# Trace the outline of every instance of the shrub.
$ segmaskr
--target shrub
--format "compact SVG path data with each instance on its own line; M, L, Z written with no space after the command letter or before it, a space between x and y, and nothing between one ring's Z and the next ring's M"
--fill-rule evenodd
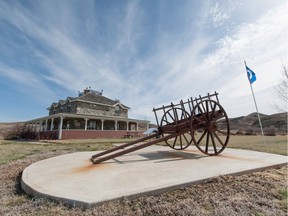
M246 129L245 131L245 135L256 135L256 131L255 133L253 129Z
M271 127L265 128L264 133L266 136L276 136L276 131L274 126L269 126Z
M24 126L20 125L16 124L18 125L16 125L4 134L4 139L7 140L24 139L36 139L37 137L37 133L26 129Z
M20 139L24 130L23 126L16 124L18 125L16 125L5 133L4 135L4 139L8 140L19 139Z

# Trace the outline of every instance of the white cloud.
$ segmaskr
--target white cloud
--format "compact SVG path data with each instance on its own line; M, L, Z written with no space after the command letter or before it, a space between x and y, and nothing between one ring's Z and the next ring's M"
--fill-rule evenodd
M219 26L223 24L225 20L229 19L230 17L230 15L225 11L227 10L221 10L218 2L210 9L210 13L212 16L212 18L214 26Z
M55 3L41 2L33 3L38 10L36 13L20 4L9 4L2 1L0 5L0 19L8 23L22 33L27 44L19 49L29 49L33 55L27 57L43 70L28 71L27 68L21 71L11 65L1 63L11 71L15 70L13 75L1 75L24 85L28 76L32 77L30 85L37 89L42 90L48 88L51 83L58 88L65 89L72 93L89 86L98 90L104 89L104 95L119 99L132 108L131 113L132 117L144 116L150 120L154 119L152 108L175 101L217 90L223 95L224 103L229 101L234 104L237 99L250 95L250 90L247 82L243 60L247 60L248 65L256 72L257 78L255 85L255 92L262 91L276 83L276 77L271 77L271 73L276 74L282 70L276 67L287 59L287 37L287 10L282 5L271 10L255 20L246 19L246 23L237 23L234 19L234 12L240 13L237 7L241 4L231 0L225 4L212 1L204 4L202 17L197 15L197 20L192 22L178 23L185 29L176 33L173 28L165 28L159 22L156 28L149 18L151 12L144 8L140 1L131 1L126 4L121 4L121 8L110 5L110 15L94 13L99 4L93 3L79 6L65 2L57 2L58 13L54 14ZM242 110L227 103L228 109L237 114ZM184 18L192 16L189 14L176 14ZM168 17L164 16L154 22L164 21ZM223 31L222 26L226 26L230 31ZM204 26L195 25L199 20ZM58 91L51 89L46 94ZM208 33L205 26L210 25ZM169 19L173 20L173 16L169 14ZM190 3L188 8L194 6ZM51 20L46 18L52 16ZM233 25L226 25L233 22Z

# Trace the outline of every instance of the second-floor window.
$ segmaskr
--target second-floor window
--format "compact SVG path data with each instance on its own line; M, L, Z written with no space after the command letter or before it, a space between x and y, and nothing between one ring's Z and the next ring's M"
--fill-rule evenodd
M120 115L120 110L119 106L116 106L115 109L115 115L118 116Z
M68 105L67 108L67 112L70 113L71 113L71 105Z

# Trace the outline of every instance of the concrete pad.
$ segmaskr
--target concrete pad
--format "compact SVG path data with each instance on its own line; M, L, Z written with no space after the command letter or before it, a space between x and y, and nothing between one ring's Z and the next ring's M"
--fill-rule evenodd
M51 198L58 201L62 201L73 206L79 206L90 207L96 204L123 197L134 197L146 194L155 194L189 185L198 183L220 175L235 174L240 174L275 166L280 166L287 163L287 157L279 155L250 151L245 150L227 149L220 155L211 157L204 155L193 146L183 151L176 151L168 147L156 146L152 146L100 164L92 164L89 159L97 152L80 152L58 156L37 162L29 166L23 171L21 184L24 191L32 196Z

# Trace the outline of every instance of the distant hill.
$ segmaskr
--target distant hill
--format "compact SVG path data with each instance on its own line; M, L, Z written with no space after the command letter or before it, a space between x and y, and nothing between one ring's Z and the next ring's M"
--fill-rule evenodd
M256 112L248 115L235 118L229 118L230 130L233 132L231 133L248 135L256 134L260 134L261 132L258 117ZM278 114L267 115L263 114L259 114L260 116L261 121L264 133L264 134L268 135L283 134L287 134L287 113L276 113Z

